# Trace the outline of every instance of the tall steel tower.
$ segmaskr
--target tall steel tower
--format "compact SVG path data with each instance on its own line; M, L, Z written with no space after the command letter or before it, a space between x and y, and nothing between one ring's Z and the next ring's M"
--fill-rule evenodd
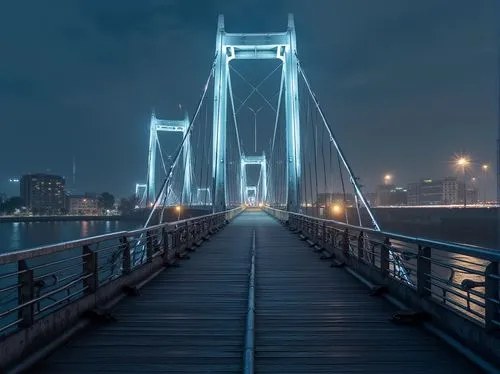
M189 119L187 113L183 120L170 120L158 119L153 111L151 116L150 125L149 154L148 152L148 170L147 193L147 206L150 206L156 200L156 156L158 145L158 132L164 131L169 132L181 132L184 138L189 127ZM190 134L188 134L183 146L183 161L184 179L181 203L191 201L192 185L191 147Z
M226 139L227 103L229 72L229 63L235 59L278 59L282 61L282 67L284 75L284 94L286 118L286 138L287 160L286 168L287 178L287 209L291 211L297 211L300 204L300 188L299 184L301 173L298 86L298 66L295 29L293 17L290 13L288 20L288 26L287 31L279 33L226 33L224 26L224 15L219 15L216 42L216 52L214 88L213 135L213 192L213 211L220 211L225 209L227 200L226 179Z

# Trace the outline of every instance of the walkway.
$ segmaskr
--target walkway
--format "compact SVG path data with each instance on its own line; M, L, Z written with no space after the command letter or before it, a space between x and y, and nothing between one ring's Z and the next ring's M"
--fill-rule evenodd
M262 212L245 212L182 263L180 268L169 269L142 288L140 296L124 300L113 310L118 322L93 327L74 338L32 372L41 373L241 373L247 297L248 276L252 231L256 229L256 373L477 373L477 369L439 340L417 328L392 324L388 319L395 310L382 299L368 296L368 290L343 269L332 269L293 234Z

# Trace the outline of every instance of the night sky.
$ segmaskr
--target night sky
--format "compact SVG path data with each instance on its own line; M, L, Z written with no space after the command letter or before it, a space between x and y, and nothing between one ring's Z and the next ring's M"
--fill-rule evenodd
M393 173L400 184L426 177L441 177L455 174L450 164L453 154L465 151L479 164L485 162L495 165L498 96L496 15L499 11L496 0L327 0L179 1L127 0L111 1L77 0L27 1L3 1L0 17L0 191L15 195L18 189L7 181L24 173L50 171L71 178L72 158L76 159L78 191L109 191L120 196L132 195L136 183L145 178L149 119L153 106L161 118L182 118L181 107L193 112L214 55L217 14L225 14L227 32L252 32L285 31L288 11L295 14L299 57L353 168L371 190L387 172ZM267 65L255 70L250 79L255 83L273 66ZM248 129L253 119L247 112L240 124ZM493 166L489 184L489 197L495 193ZM250 132L246 131L244 142L251 148ZM269 126L262 125L262 137L266 139Z

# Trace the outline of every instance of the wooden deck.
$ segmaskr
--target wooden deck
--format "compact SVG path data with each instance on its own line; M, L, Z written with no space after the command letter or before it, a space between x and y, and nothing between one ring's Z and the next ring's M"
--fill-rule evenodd
M388 320L395 310L382 299L370 297L366 288L344 270L332 268L293 234L262 212L245 212L182 263L180 268L171 268L161 274L142 289L140 296L124 299L113 312L118 321L105 325L94 326L77 336L31 371L37 373L241 373L248 286L248 276L252 231L256 229L256 307L255 364L257 373L473 373L480 371L442 342L417 327L395 325Z

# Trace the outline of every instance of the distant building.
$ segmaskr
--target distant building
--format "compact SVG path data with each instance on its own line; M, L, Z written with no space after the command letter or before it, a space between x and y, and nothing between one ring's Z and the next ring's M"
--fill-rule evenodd
M100 215L99 200L97 194L86 194L84 195L72 195L68 196L68 208L69 214L76 215Z
M466 203L469 204L477 204L478 202L478 192L477 188L473 187L468 187L467 190L467 199Z
M375 200L375 206L400 206L407 205L408 195L407 189L402 187L398 187L394 185L390 184L378 185Z
M465 184L456 177L448 177L440 180L424 179L419 182L408 184L408 205L457 205L464 204ZM467 204L476 204L478 196L476 187L467 187Z
M60 214L64 212L65 208L65 181L63 177L55 175L43 174L29 174L23 176L20 181L20 192L21 198L27 208L34 214Z
M451 205L462 204L463 202L464 189L464 185L463 181L459 181L456 177L448 177L443 180L443 205Z
M419 188L419 192L418 199L419 200L418 205L439 205L443 204L443 181L441 180L423 179L420 184Z
M330 205L336 203L343 203L344 201L344 194L342 193L318 193L317 198L317 204L320 206ZM346 206L354 206L355 204L355 200L354 195L350 193L346 193L345 196L345 202Z
M408 185L407 192L407 204L411 206L419 205L419 199L420 183L411 183Z

